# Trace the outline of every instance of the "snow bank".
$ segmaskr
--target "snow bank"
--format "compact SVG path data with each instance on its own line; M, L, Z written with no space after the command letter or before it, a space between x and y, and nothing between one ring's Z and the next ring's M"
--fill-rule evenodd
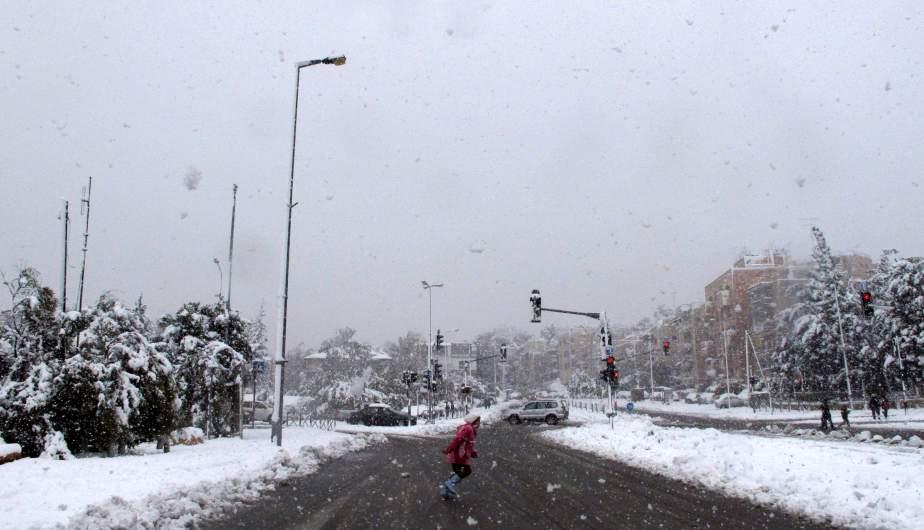
M240 501L254 498L264 489L273 487L273 481L297 474L311 473L326 460L383 440L382 436L373 434L358 436L306 428L286 428L281 449L270 443L268 431L245 431L245 440L232 438L212 440L200 445L173 447L170 453L159 453L151 443L139 447L140 454L111 458L92 457L69 460L23 459L0 467L0 520L4 529L70 525L81 528L159 528L182 527Z
M829 520L836 524L870 528L920 528L920 521L924 520L924 484L919 479L920 467L924 462L924 452L915 448L784 438L770 438L752 435L725 433L712 429L690 429L659 427L649 417L620 415L613 431L604 417L572 409L572 418L589 422L581 426L545 432L541 435L557 443L587 451L662 475L695 483L734 496L808 515L819 520Z
M2 438L0 438L0 465L20 458L22 450L20 444L8 444L3 442Z

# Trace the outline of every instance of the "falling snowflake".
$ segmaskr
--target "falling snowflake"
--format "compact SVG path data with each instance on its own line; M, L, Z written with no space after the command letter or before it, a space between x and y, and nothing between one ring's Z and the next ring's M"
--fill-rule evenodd
M192 191L197 189L202 179L202 173L198 168L190 167L187 171L184 177L184 185L187 189Z

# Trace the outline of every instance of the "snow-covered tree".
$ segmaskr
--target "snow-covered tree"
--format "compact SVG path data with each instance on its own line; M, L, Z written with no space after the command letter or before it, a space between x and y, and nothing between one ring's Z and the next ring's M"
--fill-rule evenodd
M859 318L858 296L848 290L845 273L837 267L823 234L816 226L812 230L816 242L812 256L816 264L806 290L807 300L799 310L804 313L794 321L793 334L790 338L788 351L792 357L787 362L800 368L804 386L813 391L846 390L844 366L844 356L855 368L859 361L860 339L865 325Z
M892 380L901 379L910 384L919 384L922 380L922 368L924 368L924 257L897 258L887 270L886 279L883 283L882 293L890 309L879 313L879 319L883 323L879 346L883 360L883 366Z
M252 356L250 341L245 329L245 322L235 313L227 314L224 304L220 301L210 305L193 302L184 304L176 313L163 316L160 321L161 336L170 360L176 369L177 390L181 400L180 423L205 426L208 416L212 417L210 425L216 427L215 432L227 433L237 428L237 387L241 382L241 368Z
M252 354L251 360L262 359L269 359L267 327L265 323L265 310L261 304L256 318L246 324L246 332L247 338ZM257 381L256 382L257 392L268 389L272 386L272 371L267 369L260 373L256 374ZM249 370L248 375L249 385L253 384Z
M143 334L149 326L144 322L143 313L127 308L110 296L103 294L91 312L89 326L79 334L79 354L68 360L75 369L65 372L78 377L86 372L82 359L89 361L89 368L95 376L94 384L97 394L96 446L113 452L114 447L124 448L133 444L138 437L156 437L167 433L174 424L172 381L173 366L166 355ZM70 392L65 387L62 392Z
M38 273L31 268L24 268L12 279L3 278L3 284L10 294L10 308L0 313L0 431L5 439L14 441L22 446L25 454L36 457L43 449L45 436L52 431L48 415L48 402L53 389L53 381L61 345L58 334L59 328L56 312L57 301L52 290L41 285Z
M312 408L349 408L355 406L361 399L370 374L368 372L371 348L355 339L356 330L348 327L337 330L335 336L323 341L317 352L323 359L323 369L304 379L301 390L303 394L314 398Z

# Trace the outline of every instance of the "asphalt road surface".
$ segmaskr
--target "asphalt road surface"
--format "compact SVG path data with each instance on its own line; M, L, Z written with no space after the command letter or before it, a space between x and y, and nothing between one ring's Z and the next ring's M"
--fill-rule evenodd
M672 528L831 528L804 518L739 500L541 440L535 433L553 427L497 424L481 428L477 442L479 458L474 460L474 472L458 486L462 498L447 502L438 496L438 485L450 472L440 451L451 437L421 438L390 436L389 441L362 452L350 454L323 466L317 473L283 482L254 503L240 506L220 519L203 523L204 528L342 529L529 528L555 529L588 528Z

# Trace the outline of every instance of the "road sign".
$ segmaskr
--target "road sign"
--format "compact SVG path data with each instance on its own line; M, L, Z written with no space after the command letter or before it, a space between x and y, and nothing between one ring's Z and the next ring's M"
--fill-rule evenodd
M634 409L634 403L630 401L631 402L627 402L626 407L627 411L630 413L632 413Z
M253 360L252 364L252 368L254 372L258 373L262 373L266 371L266 361L261 359L259 360Z

